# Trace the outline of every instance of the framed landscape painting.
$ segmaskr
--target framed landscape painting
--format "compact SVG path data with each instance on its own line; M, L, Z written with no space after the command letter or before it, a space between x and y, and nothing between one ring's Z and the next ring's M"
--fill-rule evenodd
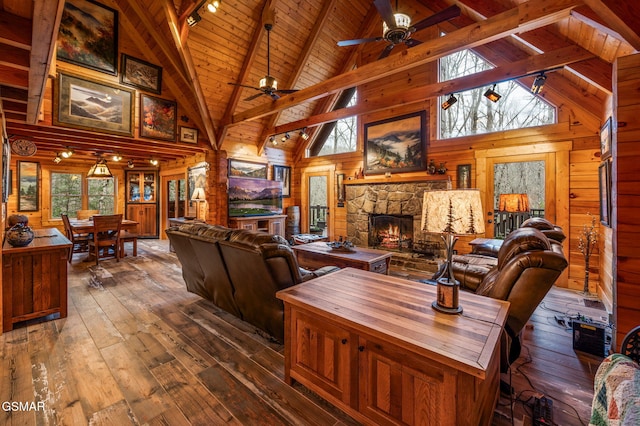
M426 170L426 111L422 111L384 120L365 124L364 170L365 174L380 174Z
M66 74L60 73L55 86L53 119L54 124L64 126L130 136L133 136L133 130L132 119L134 102L133 91L115 85L87 80Z
M239 177L256 178L267 179L267 164L263 163L257 163L248 161L238 160L229 160L229 176Z
M198 138L198 129L182 126L180 126L179 138L180 142L195 144L197 144Z
M162 74L162 68L158 66L122 53L120 69L120 82L126 85L157 94L161 94Z
M141 94L140 99L140 136L149 138L173 141L176 139L177 115L177 102Z
M39 168L40 164L37 162L32 162L18 161L18 182L17 186L18 192L18 211L22 212L35 211L39 211L39 184Z
M118 19L117 11L91 0L66 0L59 29L57 44L57 59L113 75L117 74Z

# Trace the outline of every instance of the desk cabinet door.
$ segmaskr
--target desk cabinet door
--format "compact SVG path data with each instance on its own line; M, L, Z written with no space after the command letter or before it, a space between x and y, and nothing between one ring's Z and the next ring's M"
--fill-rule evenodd
M309 382L313 384L315 389L325 393L349 405L353 401L351 393L355 388L350 381L352 367L351 360L355 360L356 347L351 334L345 330L328 322L312 318L296 310L292 310L291 335L292 342L291 367L292 377L304 384Z
M138 235L142 237L155 237L158 235L157 230L157 209L156 204L129 204L127 207L127 219L130 219L139 222L138 229Z
M456 375L440 367L436 363L406 352L388 343L378 343L360 338L359 367L359 411L376 424L414 424L438 426L464 424L456 422Z

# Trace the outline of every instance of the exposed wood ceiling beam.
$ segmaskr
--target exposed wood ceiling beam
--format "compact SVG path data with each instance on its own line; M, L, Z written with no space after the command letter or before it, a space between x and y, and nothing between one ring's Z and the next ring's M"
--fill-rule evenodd
M204 94L200 85L191 54L188 47L180 37L180 24L172 2L165 0L164 7L165 13L172 37L184 66L188 72L189 78L189 85L196 96L196 101L202 122L210 144L212 148L217 149L216 130L209 111Z
M638 31L640 27L640 3L636 0L631 1L607 0L584 0L584 3L588 6L628 42L632 47L638 51L640 50L640 35Z
M64 0L52 1L54 0L34 0L33 21L39 23L32 26L32 43L30 61L28 99L26 122L33 124L37 122L39 113L43 104L46 85L49 72L49 66L53 60L55 52L56 40L64 6Z
M379 25L380 15L372 3L360 27L356 33L356 38L368 38L372 33L375 27L379 32ZM346 57L340 62L343 64L337 74L340 75L348 71L352 70L357 63L365 44L360 44L354 49L345 49ZM314 109L312 116L331 111L334 107L340 95L340 92L324 97L319 101ZM308 133L310 135L310 139L304 143L298 145L294 154L295 161L300 161L305 154L306 149L314 143L316 134L312 128ZM269 129L263 133L263 136L259 142L264 145L269 134Z
M589 59L594 55L578 46L570 46L491 69L468 76L461 77L444 82L429 84L418 89L405 92L401 94L369 102L365 105L360 104L350 107L318 115L270 129L271 134L282 133L304 127L310 127L364 113L371 113L400 105L406 105L414 103L423 102L427 99L489 85L498 82L516 79L543 71L565 66L572 63Z
M153 151L147 145L142 143L140 139L104 134L98 134L94 132L65 128L44 126L38 126L22 123L9 123L8 134L24 137L34 141L39 149L51 150L53 152L57 151L66 146L79 150L107 153L114 153L119 152L127 156L144 159L152 156L166 160L182 158L204 152L205 149L196 145L178 144L171 142L153 141Z
M262 18L259 23L255 28L246 54L236 82L239 84L244 84L248 77L253 64L257 56L258 51L265 34L264 23L265 19L273 19L274 17L270 16L275 5L274 0L266 0L261 10L261 14ZM232 116L238 105L243 88L239 86L234 86L233 90L226 107L221 122L217 136L217 143L220 148L228 131Z
M317 41L325 26L330 13L334 8L336 0L326 0L319 15L316 19L313 27L297 60L297 65L291 76L284 86L291 88L296 86L307 64L312 51ZM267 138L269 134L264 130L258 141L258 155L262 153ZM269 128L275 125L280 116L280 112L270 116L265 124L265 128Z
M572 73L584 79L609 94L612 92L612 65L599 58L594 58L591 60L573 64L567 68ZM538 53L542 53L562 47L573 45L573 44L551 27L542 27L527 32L516 34L512 34L514 38ZM492 0L486 0L482 2L477 2L469 0L459 0L465 5L465 9L470 16L477 20L481 20L494 15L498 12L503 12L507 10L502 4ZM502 43L507 43L503 39Z
M506 36L544 26L568 16L572 8L581 5L580 0L556 0L551 4L544 0L531 0L477 24L462 28L435 40L429 40L398 55L394 55L366 65L316 85L286 96L269 104L257 107L234 115L233 120L234 124L263 117L304 102L322 97L350 87L387 77L396 73L431 62L462 49L478 46Z

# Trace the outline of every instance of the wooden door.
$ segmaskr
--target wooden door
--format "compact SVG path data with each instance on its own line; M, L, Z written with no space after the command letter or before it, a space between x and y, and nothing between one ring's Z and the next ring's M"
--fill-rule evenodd
M302 172L302 187L301 229L302 233L316 233L331 238L334 222L331 213L332 208L335 207L335 190L334 167L325 167L309 169ZM317 191L322 191L322 194L318 194Z

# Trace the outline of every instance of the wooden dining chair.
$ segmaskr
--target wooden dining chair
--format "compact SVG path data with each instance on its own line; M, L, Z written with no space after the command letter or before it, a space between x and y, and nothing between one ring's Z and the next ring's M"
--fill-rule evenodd
M135 258L137 255L137 240L138 236L137 234L123 229L120 232L120 251L121 257L126 256L125 249L125 243L132 242L132 254Z
M122 214L114 215L97 215L93 217L94 226L93 233L93 238L89 243L89 255L96 257L96 266L99 262L99 259L110 258L114 257L118 262L120 258L120 235L122 220Z
M93 239L93 235L90 233L74 233L69 220L68 215L63 214L61 215L64 225L65 235L72 243L72 247L69 251L68 258L68 262L71 263L73 254L78 253L84 253L88 252L89 248L89 241Z
M77 219L83 220L84 219L91 219L94 215L98 215L99 214L99 210L77 210L76 215Z

